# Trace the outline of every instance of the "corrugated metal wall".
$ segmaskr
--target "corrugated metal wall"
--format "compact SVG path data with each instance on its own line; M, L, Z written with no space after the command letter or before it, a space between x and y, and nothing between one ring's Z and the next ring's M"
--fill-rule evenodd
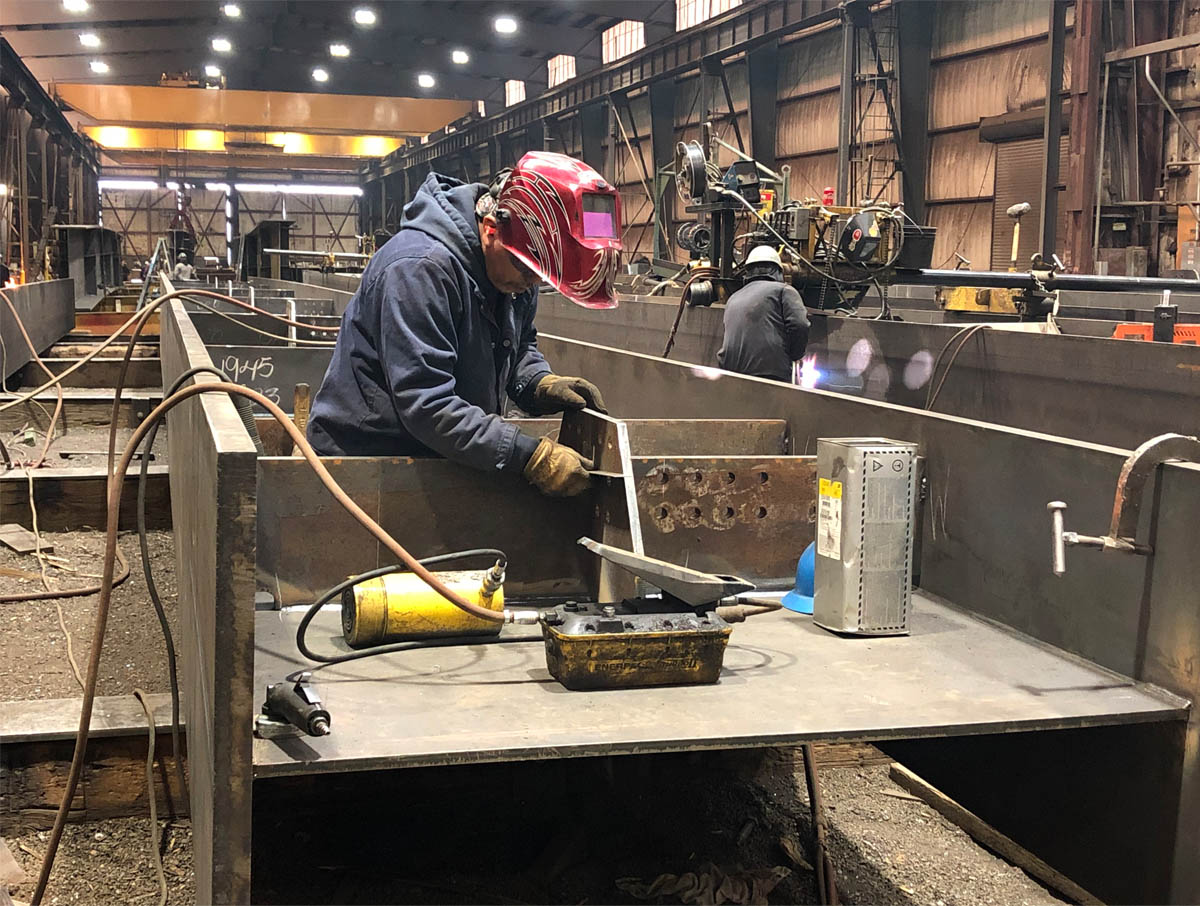
M296 195L272 192L240 192L239 227L241 235L246 235L260 220L285 218L295 223L290 235L290 248L305 250L356 252L357 248L356 232L358 228L358 199L351 196Z
M104 190L101 194L101 210L104 226L120 233L123 238L123 254L127 263L136 268L136 263L149 259L157 240L165 236L177 214L177 192L163 188L150 190ZM224 205L224 192L193 189L187 192L191 211L190 217L197 241L197 255L218 257L221 261L225 261L226 247Z

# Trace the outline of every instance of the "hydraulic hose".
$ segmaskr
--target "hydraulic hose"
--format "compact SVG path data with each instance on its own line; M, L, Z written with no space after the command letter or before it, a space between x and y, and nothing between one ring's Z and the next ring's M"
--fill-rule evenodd
M308 608L297 629L296 638L297 648L303 655L311 660L326 664L336 664L365 657L422 647L424 643L401 642L375 646L368 649L340 655L322 655L311 650L306 643L306 632L310 623L324 606L348 589L364 581L399 572L406 571L403 565L394 564L353 576L329 589ZM498 549L481 548L448 553L424 558L419 561L424 567L460 559L486 556L507 562L506 554ZM423 640L437 642L443 641L464 644L464 639L457 638L444 640Z
M74 751L68 777L31 902L36 906L42 902L69 811L81 776L96 692L99 666L111 600L117 550L117 533L121 500L121 482L115 478L126 473L133 456L153 425L180 402L203 393L222 393L245 396L263 408L279 422L336 501L411 570L449 602L482 619L505 622L505 615L479 606L459 596L435 577L341 489L304 437L278 405L257 391L227 382L214 382L188 386L165 398L135 430L123 453L117 469L108 485L106 540L100 594Z

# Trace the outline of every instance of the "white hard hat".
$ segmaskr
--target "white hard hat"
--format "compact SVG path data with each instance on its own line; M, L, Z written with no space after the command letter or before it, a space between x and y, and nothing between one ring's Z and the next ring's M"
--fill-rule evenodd
M751 250L744 263L747 266L767 263L772 264L782 269L782 262L779 253L773 246L767 245L758 245Z

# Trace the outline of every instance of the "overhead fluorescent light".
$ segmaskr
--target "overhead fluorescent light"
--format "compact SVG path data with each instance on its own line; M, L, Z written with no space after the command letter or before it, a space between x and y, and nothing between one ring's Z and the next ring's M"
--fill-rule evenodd
M79 34L78 38L80 42L84 47L95 48L101 46L101 41L98 35L93 32L85 32Z
M312 70L312 77L314 81L321 83L327 82L329 78L328 72L323 68L317 67Z
M515 33L518 29L518 24L515 18L508 16L500 16L494 19L494 28L496 32L503 34L510 34Z
M349 47L343 43L334 43L329 45L329 51L332 57L348 57L350 53Z
M225 3L222 8L224 15L230 18L240 18L242 11L240 6L235 3Z
M109 65L105 62L101 60L92 60L89 64L89 68L93 73L104 74L109 72Z
M375 24L377 20L375 12L369 8L359 8L354 10L353 19L356 24L362 26L371 26Z
M467 51L460 49L456 49L451 53L452 62L459 65L464 65L470 62L470 56Z
M428 73L420 73L417 77L418 85L423 88L433 88L436 83L434 76Z
M205 182L205 189L208 191L218 191L228 193L230 190L230 185L224 183Z
M4 196L8 194L8 189L7 184L0 183L0 196Z
M204 68L205 76L209 78L219 78L221 75L221 70L216 64L206 64Z
M99 179L98 184L99 190L153 190L159 188L158 182L150 180L118 179Z
M178 191L180 188L180 184L175 181L168 181L163 184L167 190Z
M90 4L85 0L63 0L63 7L67 12L76 13L81 13L85 12L90 8Z
M351 196L357 197L363 195L361 187L350 185L330 185L295 183L282 184L239 183L234 185L234 189L239 192L257 192L291 194L309 194Z
M232 49L232 45L228 38L222 37L216 37L211 40L211 46L214 51L221 53L229 53Z

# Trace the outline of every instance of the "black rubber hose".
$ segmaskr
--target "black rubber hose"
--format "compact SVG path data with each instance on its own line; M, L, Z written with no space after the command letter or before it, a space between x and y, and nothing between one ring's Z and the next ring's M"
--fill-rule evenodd
M391 643L345 654L332 656L319 654L311 650L307 645L305 636L308 627L321 608L348 589L364 581L407 570L403 564L394 564L353 576L329 589L309 607L297 628L296 643L298 650L308 659L325 664L335 664L371 656L426 647L436 647L447 644L466 644L462 637ZM465 558L488 556L507 563L506 555L498 549L481 548L436 555L417 561L426 566ZM490 636L486 641L497 642L532 641L529 639L497 639Z
M168 673L171 698L171 724L172 752L181 793L185 797L189 796L186 776L180 756L180 700L177 671L177 658L172 634L161 599L153 579L147 532L145 500L150 456L160 426L161 419L150 430L143 446L137 493L137 527L145 581L161 630L166 648ZM229 380L223 371L211 366L196 366L182 373L173 383L165 396L170 396L188 379L199 373L210 373L222 380Z

